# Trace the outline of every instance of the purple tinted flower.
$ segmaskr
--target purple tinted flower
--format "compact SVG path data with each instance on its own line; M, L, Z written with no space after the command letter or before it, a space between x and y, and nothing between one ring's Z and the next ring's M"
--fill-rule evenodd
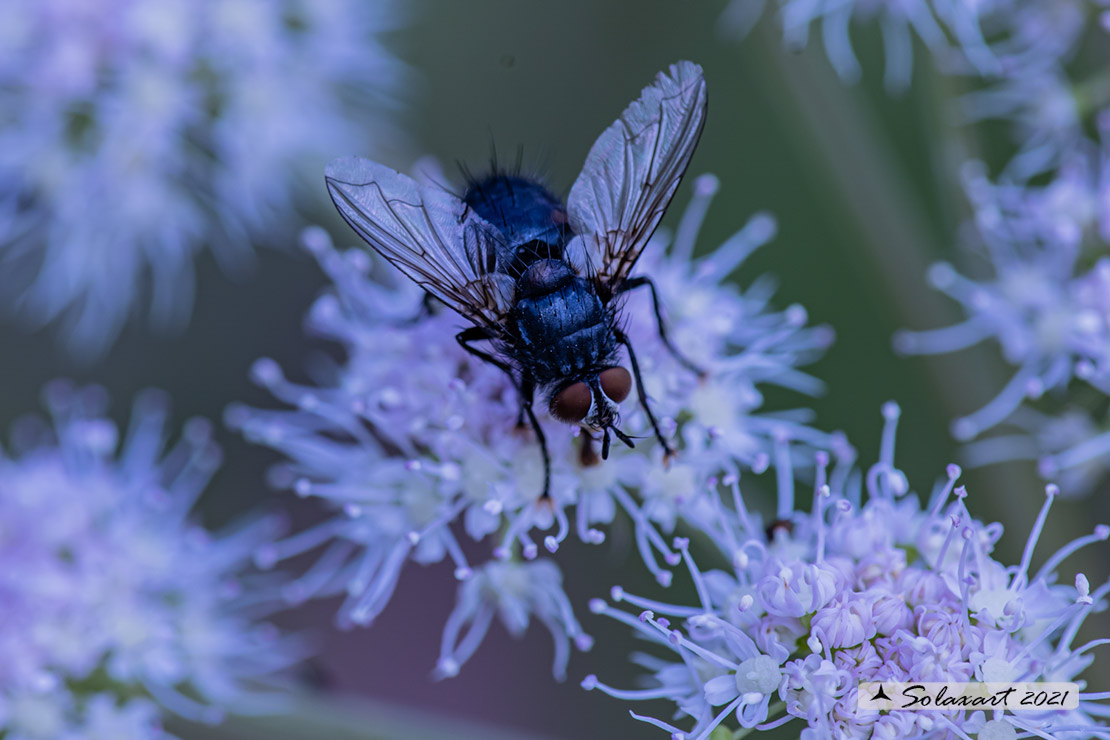
M276 534L277 521L260 517L220 536L209 533L188 516L219 460L206 423L196 419L187 424L179 444L164 451L165 398L152 392L138 398L126 441L120 446L116 425L102 416L105 399L97 388L78 390L58 381L47 388L46 397L54 427L33 418L15 427L11 449L0 453L0 558L7 564L0 578L5 620L0 641L0 733L15 738L157 737L161 713L168 710L197 721L217 721L225 710L272 709L278 679L275 673L297 659L301 651L259 619L281 604L273 579L249 572L253 552Z
M928 47L938 50L946 44L944 32L939 25L929 2L918 0L907 2L865 2L815 3L802 0L786 0L782 5L783 36L789 46L800 47L806 45L811 25L819 24L823 43L830 62L839 76L844 80L855 81L860 77L860 69L849 35L849 27L853 21L867 22L877 15L882 29L886 59L885 84L891 90L904 90L910 82L913 62L913 34L917 35ZM974 24L975 16L969 12L969 20Z
M4 53L0 59L0 213L10 213L18 224L0 242L5 262L6 302L37 324L64 318L72 351L86 354L110 344L137 303L149 300L152 319L161 323L187 316L192 300L192 258L205 245L214 245L221 264L243 262L246 232L290 223L297 183L318 170L330 151L347 148L360 150L398 140L388 117L403 69L377 37L401 21L401 5L338 0L314 2L112 0L94 3L14 0L0 9Z
M555 641L555 662L553 673L560 681L565 678L571 642L580 650L589 650L593 640L581 630L568 599L562 589L562 575L554 563L546 560L525 563L513 562L489 562L460 585L456 607L448 618L436 671L443 678L457 675L461 666L479 646L494 616L498 615L511 636L518 637L524 633L533 614L551 633Z
M959 111L965 123L999 119L1011 125L1018 148L1004 167L1003 178L1008 182L1025 183L1038 174L1051 173L1090 147L1083 128L1110 104L1099 68L1086 71L1074 61L1083 55L1082 43L1088 38L1100 44L1099 33L1089 33L1092 3L1087 0L1039 0L1016 2L1004 0L984 9L984 27L989 29L989 53L997 62L994 74L984 75L982 67L964 63L957 68L970 76L987 76L986 84L959 98Z
M1054 65L1046 67L1022 68L985 88L965 95L958 100L962 122L969 123L998 119L1011 123L1018 150L1006 165L1004 175L1007 180L1025 182L1037 174L1052 170L1074 152L1078 151L1083 140L1082 114L1072 86L1065 73Z
M867 593L847 595L842 594L822 609L816 611L816 616L811 624L814 632L821 631L832 648L844 648L858 646L865 640L869 640L876 635L878 628L873 618L871 601Z
M591 609L630 625L671 656L636 659L651 672L649 687L635 692L612 688L590 675L583 685L625 700L667 699L675 702L677 721L694 726L688 731L652 717L632 716L671 732L672 738L706 740L718 727L772 729L798 718L806 723L802 738L881 737L943 738L952 736L1011 737L1026 731L1042 737L1075 738L1109 735L1110 728L1097 719L1106 715L1105 694L1081 694L1078 710L999 715L985 724L983 714L892 713L856 712L856 695L861 681L1072 681L1092 660L1091 650L1103 640L1076 647L1072 643L1083 620L1110 592L1110 582L1092 593L1083 574L1074 576L1074 587L1059 582L1062 560L1080 546L1106 539L1108 528L1052 554L1037 572L1030 571L1034 549L1057 489L1053 485L1029 536L1020 565L1006 567L991 556L1002 527L974 521L965 505L966 491L955 486L961 471L953 465L927 502L919 501L894 463L894 431L900 411L892 402L884 407L885 426L879 460L863 476L868 498L854 488L860 477L826 474L829 457L819 451L813 511L790 513L790 525L773 528L771 538L753 526L735 481L722 529L706 533L719 550L714 559L732 562L731 570L702 573L683 542L679 544L699 598L695 605L660 603L614 589L612 600L643 610L639 617L596 599Z
M832 339L828 328L807 328L805 311L796 305L780 312L769 308L773 285L765 279L742 291L726 279L745 257L774 236L774 220L761 213L715 251L695 260L693 243L718 181L708 175L695 181L695 195L668 250L662 234L648 247L637 268L654 279L668 320L668 335L691 360L710 372L704 381L680 365L660 340L649 295L631 295L622 315L636 349L647 392L666 434L675 438L680 457L665 468L641 408L626 401L621 422L637 441L635 449L616 449L605 463L579 433L537 408L552 458L551 499L542 500L543 468L539 447L528 432L517 427L518 394L504 373L464 352L454 337L463 322L454 312L423 309L423 291L363 251L336 252L322 229L307 230L304 241L335 285L309 312L310 330L343 344L347 358L339 365L321 368L312 384L292 383L271 360L257 362L253 377L294 409L276 412L233 407L227 418L252 440L281 450L289 460L275 471L274 480L302 495L322 498L340 510L333 519L264 550L260 561L269 563L322 547L317 565L288 589L291 598L344 593L340 621L368 625L385 607L406 561L433 562L450 559L461 582L482 573L526 572L522 566L490 570L472 567L457 536L486 541L496 561L520 554L526 562L557 550L568 536L596 545L605 540L604 528L618 515L632 519L635 545L659 582L666 583L680 558L664 537L681 520L710 521L718 514L708 493L714 480L748 466L766 467L778 435L787 434L817 447L828 444L828 436L808 428L809 413L764 414L763 386L776 385L806 393L818 393L820 384L797 368L816 359ZM504 602L504 588L480 610L475 590L463 583L459 610L480 637L477 616ZM564 621L552 633L575 636ZM556 578L541 590L551 596L558 591ZM459 644L444 655L471 654Z
M968 440L1008 419L1026 399L1035 399L1078 378L1101 389L1110 388L1110 323L1107 319L1105 289L1110 286L1110 263L1104 260L1085 270L1079 262L1077 252L1058 245L1036 245L1015 254L1013 242L992 248L994 279L978 282L960 275L948 264L937 264L928 273L933 286L961 304L968 315L967 320L951 327L923 332L900 331L895 338L895 347L904 354L938 354L958 350L989 339L997 340L1006 361L1017 369L1014 375L997 396L982 408L954 422L952 430L957 439Z
M1052 179L1042 186L1022 184L1001 177L996 184L988 179L985 166L977 161L964 164L962 173L967 194L975 211L975 226L992 252L1012 251L1019 257L1042 246L1072 254L1098 241L1101 222L1110 215L1098 191L1102 164L1094 158L1075 151L1057 169Z
M845 81L854 82L861 77L860 65L853 48L850 33L853 24L877 24L881 31L885 61L884 83L891 92L903 92L910 84L914 65L913 48L916 36L947 68L956 69L966 64L984 74L997 74L1002 68L982 35L983 16L989 14L992 3L940 2L933 0L779 0L778 4L785 42L791 49L807 46L811 30L817 26L827 56L838 76ZM731 35L742 37L750 30L764 10L765 1L732 0L721 17L722 29Z
M637 660L653 672L658 686L640 690L619 690L602 683L592 674L581 683L588 690L599 689L616 698L634 701L664 698L676 701L680 714L696 717L699 723L689 737L707 737L726 715L734 714L742 727L753 727L766 720L770 702L782 681L783 671L782 664L789 652L776 642L765 650L741 628L712 614L700 612L697 608L666 607L672 615L686 617L690 630L689 637L671 628L669 619L658 617L650 610L641 611L638 620L596 598L591 604L591 611L609 616L632 626L651 642L674 649L682 658L684 663L672 664L651 656L642 656ZM667 722L634 714L636 718L672 732L677 738L688 736ZM644 600L626 595L619 589L613 589L613 599L627 601L635 606L646 605Z
M0 699L0 710L4 715L5 736L26 740L83 740L87 738L121 740L147 740L151 738L173 738L160 729L159 708L149 700L136 698L124 700L110 693L98 693L79 699L69 692L61 689L13 693Z
M1091 494L1110 471L1110 439L1105 418L1099 423L1092 419L1090 410L1069 406L1054 414L1043 413L1024 404L1007 420L1005 433L979 439L964 446L963 455L970 465L981 466L1016 460L1036 460L1041 476L1058 483L1063 495L1076 497Z
M1110 394L1110 262L1101 252L1101 224L1110 211L1095 191L1100 178L1092 174L1090 158L1076 156L1045 186L992 184L979 164L965 167L966 185L976 210L976 225L994 274L992 279L978 281L963 277L947 264L934 265L928 277L935 287L960 303L969 318L957 325L929 331L897 333L894 346L904 354L934 354L950 352L991 339L997 341L1006 361L1016 369L1011 379L988 404L952 423L953 435L967 441L1003 424L1007 432L978 440L967 448L967 461L976 466L1014 459L1038 459L1043 476L1060 482L1071 496L1089 492L1105 470L1105 452L1110 446L1103 424L1059 401L1086 384L1105 396ZM1048 395L1041 412L1030 405Z
M812 613L826 604L840 590L839 575L835 569L822 564L809 564L796 561L781 565L777 570L773 566L767 569L771 571L758 582L756 589L762 602L770 612L781 616L798 617Z

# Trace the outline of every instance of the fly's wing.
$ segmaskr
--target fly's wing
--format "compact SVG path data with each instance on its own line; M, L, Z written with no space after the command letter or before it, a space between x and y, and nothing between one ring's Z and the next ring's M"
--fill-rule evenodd
M568 214L571 226L599 284L611 295L628 275L658 225L680 182L699 139L705 121L707 92L701 66L682 60L661 73L598 139L590 150L582 171L572 188L568 200Z
M331 162L326 169L326 183L332 199L343 218L375 250L425 290L477 325L497 330L510 305L513 287L511 278L495 272L502 237L499 231L468 208L457 198L433 187L422 186L413 179L375 162L357 157L344 157Z

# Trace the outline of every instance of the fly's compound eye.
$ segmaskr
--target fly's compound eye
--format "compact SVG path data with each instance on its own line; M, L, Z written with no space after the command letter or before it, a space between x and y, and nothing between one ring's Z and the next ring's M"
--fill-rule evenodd
M588 413L592 403L592 393L585 382L576 382L559 391L551 400L550 409L552 416L566 423L576 423L582 421Z
M620 403L630 394L632 378L625 368L617 366L603 370L599 375L599 381L603 392L614 402Z

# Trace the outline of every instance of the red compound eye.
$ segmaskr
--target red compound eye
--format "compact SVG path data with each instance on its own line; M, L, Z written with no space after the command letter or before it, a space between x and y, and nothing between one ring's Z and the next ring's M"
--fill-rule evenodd
M576 382L558 392L552 399L550 405L550 411L553 416L561 421L568 423L576 423L582 421L589 411L592 400L592 394L585 382Z
M631 376L625 368L617 366L603 370L599 375L599 381L603 392L614 402L620 403L629 395L631 388Z

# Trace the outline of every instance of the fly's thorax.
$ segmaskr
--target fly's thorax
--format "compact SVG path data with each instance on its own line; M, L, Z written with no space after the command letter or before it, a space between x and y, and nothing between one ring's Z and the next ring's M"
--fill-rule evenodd
M568 285L575 279L575 275L571 267L565 262L559 259L534 259L524 266L517 281L517 299L532 298L556 291Z
M502 172L494 172L471 180L463 197L464 203L503 234L508 244L516 246L534 242L560 247L569 239L566 208L560 199L535 180Z

